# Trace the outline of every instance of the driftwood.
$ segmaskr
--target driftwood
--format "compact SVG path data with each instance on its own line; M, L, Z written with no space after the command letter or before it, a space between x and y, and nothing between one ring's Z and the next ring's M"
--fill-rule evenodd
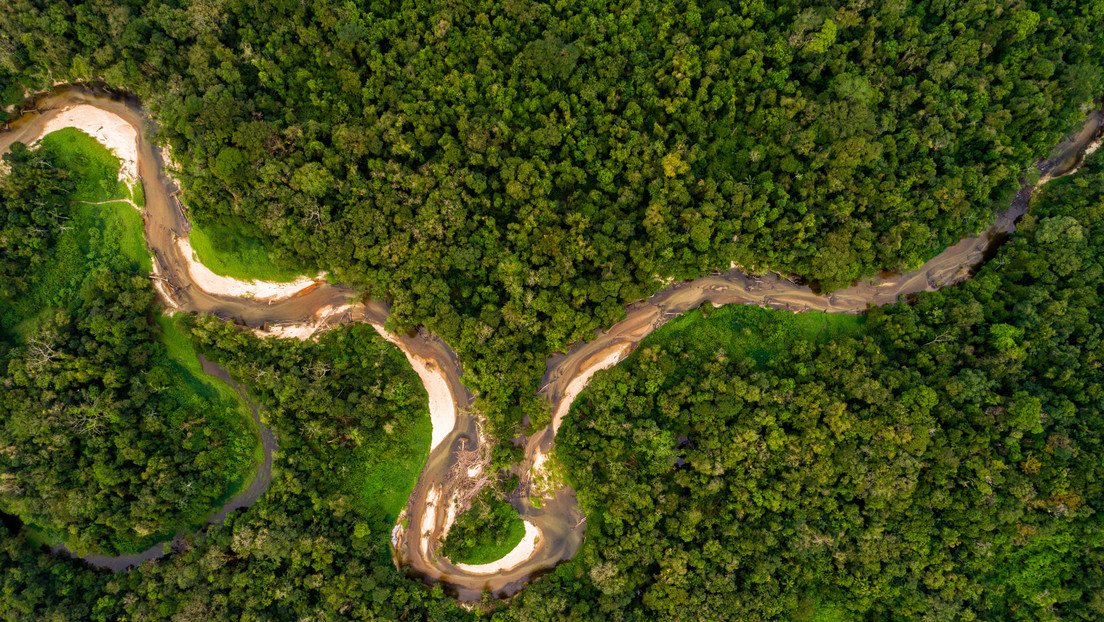
M449 474L448 487L453 490L458 514L470 508L475 497L486 487L492 484L492 479L488 473L490 469L491 449L490 444L482 443L475 449L467 449L467 439L461 439L461 446L457 453L457 459ZM480 465L479 473L475 477L468 476L468 470Z

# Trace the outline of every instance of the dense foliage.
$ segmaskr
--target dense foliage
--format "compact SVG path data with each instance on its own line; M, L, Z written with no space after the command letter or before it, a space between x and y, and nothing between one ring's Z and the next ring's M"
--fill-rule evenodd
M587 544L576 561L520 597L519 611L556 611L551 619L595 619L627 610L644 619L675 618L690 610L703 619L809 619L832 607L869 619L971 620L1098 619L1104 614L1104 489L1101 484L1104 391L1101 340L1104 335L1104 160L1098 160L1073 178L1053 183L1010 247L968 284L868 313L862 337L838 336L824 346L798 339L763 362L720 341L697 339L694 329L658 333L626 363L596 378L579 399L556 442L589 520ZM743 311L722 309L704 324L724 324Z
M0 298L11 298L32 286L28 279L36 273L35 268L50 256L48 252L57 233L58 214L66 211L69 195L75 187L66 170L58 168L51 153L31 151L24 144L16 143L2 159L3 165L9 169L9 173L0 177L0 271Z
M472 502L471 506L457 516L455 524L451 527L438 552L454 563L483 564L498 560L511 551L523 539L525 528L515 509L507 502L498 486L492 485L484 488Z
M316 266L391 299L398 327L425 325L457 349L497 436L541 406L532 394L548 353L622 316L622 304L648 294L667 276L688 277L731 262L789 272L829 289L881 268L909 267L984 223L1009 197L1025 167L1073 127L1104 84L1101 0L827 3L669 0L617 3L270 0L11 0L0 5L0 105L59 81L96 80L142 95L179 164L191 213L211 230L263 241L283 267ZM587 540L579 555L488 616L500 620L767 619L1093 620L1104 616L1104 534L1100 523L1104 256L1104 165L1097 161L1072 179L1054 183L995 262L963 285L820 329L792 316L727 309L693 315L652 338L627 363L598 375L565 422L556 450L588 516ZM401 355L364 326L327 331L317 343L261 339L212 318L198 318L190 335L255 396L280 441L274 483L259 503L186 540L174 556L110 576L46 554L13 532L0 543L0 616L9 619L181 620L458 619L478 617L396 571L385 543L426 455L425 395ZM0 504L80 544L122 548L204 506L239 455L231 425L209 425L219 400L182 389L189 376L160 346L140 258L123 250L126 225L63 224L72 183L49 155L15 148L0 190L0 285L5 374L0 390Z
M197 319L193 334L211 356L244 383L280 442L271 487L253 507L231 514L224 525L211 525L202 536L189 536L173 555L123 574L95 573L33 550L21 537L7 537L0 551L0 617L9 620L174 620L178 621L344 619L455 619L466 614L440 594L404 578L391 561L388 541L395 515L408 497L429 449L429 423L426 394L402 354L364 324L327 331L317 343L259 338L212 318ZM394 468L394 479L380 480L388 465Z
M151 317L154 294L146 278L99 269L83 284L80 303L45 318L24 344L13 350L0 391L4 411L0 417L0 506L44 530L49 540L62 540L78 550L133 551L172 534L183 522L200 520L225 493L231 479L239 482L252 466L253 448L257 442L238 404L195 394L194 387L179 378L185 371L170 360L159 343Z
M1104 163L1098 160L1072 178L1050 184L1016 239L971 282L870 314L862 325L734 307L692 314L658 332L626 363L596 376L563 425L557 449L589 515L587 543L575 559L526 589L492 617L505 620L670 618L811 620L849 618L959 620L1098 619L1104 609L1100 475L1102 390L1099 341L1103 333ZM6 537L0 554L0 611L6 619L296 619L306 617L457 619L471 616L396 573L387 553L388 512L354 495L373 470L361 470L358 447L425 408L424 395L400 355L362 326L326 332L319 343L257 339L210 318L199 320L194 335L257 396L280 440L276 481L258 504L185 543L180 553L126 574L102 575L35 551L20 537ZM422 458L407 456L406 468L415 473Z
M72 174L62 163L81 153L31 152L17 142L6 161L12 168L0 184L0 218L5 222L4 247L9 266L20 271L0 300L0 320L10 349L0 361L5 370L0 399L0 507L36 527L47 542L63 542L80 551L135 551L171 534L184 524L198 522L250 471L256 442L243 405L219 394L173 361L158 339L159 330L153 320L155 296L148 280L136 268L145 259L123 251L122 231L107 225L120 215L95 220L90 212L133 209L126 205L71 206L66 190L116 185L117 163L94 175ZM137 229L129 231L144 255L139 216ZM91 141L107 162L112 159L105 149Z
M622 305L655 289L658 277L693 275L731 262L788 271L833 287L878 269L910 266L982 225L1012 193L1017 174L1076 124L1086 103L1104 87L1098 29L1104 10L1099 2L782 3L669 0L658 2L400 2L145 0L13 0L0 9L0 75L29 89L47 88L54 80L100 79L143 95L180 163L188 201L199 220L229 224L270 241L277 256L318 265L394 299L394 320L403 326L426 324L465 356L468 383L483 393L495 429L520 419L516 404L538 409L530 394L546 354L619 317Z

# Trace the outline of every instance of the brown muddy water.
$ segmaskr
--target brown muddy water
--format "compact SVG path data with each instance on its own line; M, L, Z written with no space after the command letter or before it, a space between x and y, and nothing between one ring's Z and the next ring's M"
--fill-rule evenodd
M1035 185L1023 184L1009 208L998 214L993 225L977 237L961 240L908 274L886 275L823 295L774 274L751 275L736 269L668 286L650 298L628 305L626 319L548 359L540 393L546 397L557 424L593 372L625 358L643 338L670 319L707 301L715 305L750 304L793 311L816 310L835 313L861 313L872 305L892 304L904 296L949 286L968 278L1015 229L1015 222L1025 214L1036 185L1078 169L1087 146L1099 140L1104 126L1104 115L1094 110L1079 133L1064 140L1038 167L1041 180ZM533 464L551 451L558 425L549 425L525 439L525 458L514 470L524 482L510 500L521 516L541 530L533 555L515 567L490 574L468 573L435 553L448 523L448 505L468 476L454 468L462 452L479 448L478 422L470 407L475 398L461 381L462 371L457 355L439 338L423 331L415 335L392 335L398 347L444 373L457 412L454 428L430 454L405 510L407 529L397 528L394 538L396 561L412 576L430 583L442 583L448 593L461 600L479 600L485 590L500 598L515 594L529 581L575 555L584 540L586 522L569 487L561 488L538 509L530 503ZM137 128L139 137L138 172L146 193L145 232L161 276L171 283L169 304L185 312L211 313L255 328L271 324L310 323L321 308L342 306L359 298L355 289L323 282L299 296L272 302L215 295L198 288L191 280L175 239L189 235L186 211L177 201L178 187L163 174L161 159L148 137L153 124L135 100L81 87L65 87L34 101L39 112L24 114L11 123L11 131L0 134L0 153L16 141L36 141L44 124L68 105L89 104L118 115ZM253 486L230 501L212 520L257 501L271 477L271 456L276 440L266 431L265 461ZM389 311L386 302L357 302L329 323L363 322L384 326ZM90 562L117 570L159 556L162 544L147 552L117 558L83 557ZM226 378L225 371L205 363L207 372Z

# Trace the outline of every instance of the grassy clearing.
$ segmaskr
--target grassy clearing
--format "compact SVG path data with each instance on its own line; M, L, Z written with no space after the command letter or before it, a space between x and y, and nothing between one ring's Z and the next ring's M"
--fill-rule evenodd
M51 260L38 266L37 284L16 301L0 301L0 317L5 332L12 331L18 339L25 338L37 323L39 318L50 309L68 308L89 275L97 268L103 266L118 270L133 272L152 270L152 261L145 243L142 217L130 205L122 202L94 205L73 203L66 226L70 228L60 233L52 250Z
M797 341L812 341L826 343L836 337L855 334L860 331L865 316L826 313L813 311L798 313L768 309L749 305L729 305L714 309L707 304L703 308L689 311L669 322L647 338L642 345L665 345L678 339L690 346L723 347L729 354L744 353L760 364Z
M523 521L517 517L517 513L509 504L505 504L514 514L514 519L506 523L504 532L501 537L488 541L481 542L470 547L465 553L452 556L450 560L456 563L475 565L487 564L500 559L507 555L521 542L525 534L525 527Z
M858 621L858 617L837 604L822 602L811 598L802 600L793 615L793 621L798 622L851 622Z
M162 332L160 340L165 347L167 356L172 362L180 367L181 375L193 393L202 397L234 405L239 414L252 426L252 411L248 405L234 388L219 378L209 375L203 371L199 358L199 353L188 334L184 315L171 316L158 313L155 319ZM258 444L258 455L263 455Z
M222 407L205 415L213 426L231 428L234 447L233 455L240 466L229 471L235 475L228 485L226 492L212 503L212 508L217 508L243 488L249 485L256 474L256 465L265 459L259 431L254 424L251 408L234 388L222 380L205 373L199 360L199 353L188 334L184 315L170 316L158 313L155 319L162 332L160 340L165 347L167 356L176 368L177 376L193 394L212 400Z
M122 199L129 199L134 195L126 184L117 180L120 160L88 134L74 128L68 128L50 133L43 138L41 148L50 150L62 165L71 171L76 186L64 230L59 233L50 260L37 267L36 286L16 301L0 301L0 324L3 330L19 339L25 338L43 316L52 310L68 308L87 278L96 268L103 267L126 272L150 271L153 263L144 238L144 224L140 213Z
M144 208L146 204L145 199L144 188L141 182L135 182L130 188L130 197L133 203L139 208Z
M415 485L419 474L428 457L432 431L429 413L426 408L421 408L404 421L397 421L384 426L383 436L362 445L353 452L348 472L358 474L350 483L362 507L381 511L387 524L393 524L406 504ZM402 363L406 364L405 357L395 348L389 355L403 358Z
M315 271L307 267L287 268L278 266L273 255L262 241L225 226L213 225L194 226L190 234L190 241L200 262L216 274L244 280L259 280L279 282L290 282Z
M113 155L108 149L89 135L75 128L66 128L50 133L41 140L41 148L51 151L57 155L62 166L73 173L78 185L70 199L76 201L97 202L128 198L132 196L127 184L118 180L118 172L122 161Z

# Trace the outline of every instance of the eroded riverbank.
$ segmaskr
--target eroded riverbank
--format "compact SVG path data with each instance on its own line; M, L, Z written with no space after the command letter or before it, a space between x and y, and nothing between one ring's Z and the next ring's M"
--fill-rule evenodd
M1015 228L1015 222L1025 212L1035 185L1024 185L1009 208L997 216L995 224L979 236L961 241L908 274L872 280L824 296L772 274L753 277L737 269L671 285L648 299L627 306L627 319L549 359L541 390L554 414L552 424L526 439L525 460L514 470L525 477L512 502L535 534L531 544L498 569L463 568L435 555L438 544L449 522L449 508L456 491L483 469L455 469L461 454L479 449L478 424L470 409L473 397L461 381L461 368L455 353L438 338L423 331L413 336L388 334L382 330L389 313L383 301L355 302L355 290L319 281L289 297L264 300L208 291L194 279L184 243L189 231L186 213L176 198L178 187L163 172L161 156L147 137L148 120L134 102L78 89L66 89L40 99L40 115L26 115L12 123L13 132L0 135L0 151L16 140L33 141L67 106L90 105L120 117L137 130L137 173L146 191L145 228L160 291L169 307L235 319L269 336L305 338L332 325L350 322L370 322L407 355L427 386L434 425L431 453L407 505L406 522L413 528L395 530L396 555L411 574L430 582L441 582L460 600L478 600L485 589L500 597L513 594L532 577L575 555L585 535L585 522L570 488L563 488L537 508L530 501L533 467L550 453L559 424L593 374L622 360L650 333L672 317L708 301L714 304L753 304L797 311L813 309L836 313L860 313L870 305L890 304L909 294L937 289L965 280ZM1077 169L1088 146L1098 142L1104 117L1094 111L1079 134L1066 141L1039 167L1043 182Z

